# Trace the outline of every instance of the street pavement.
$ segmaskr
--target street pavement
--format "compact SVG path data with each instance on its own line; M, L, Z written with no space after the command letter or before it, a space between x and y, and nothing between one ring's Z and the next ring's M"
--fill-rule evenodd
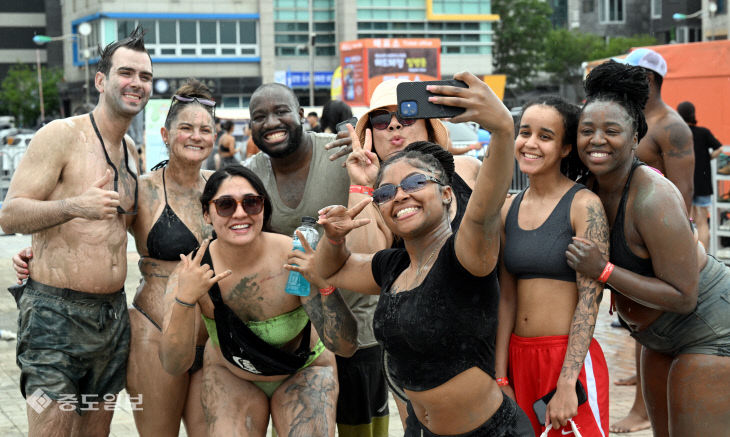
M616 380L631 375L634 371L634 349L633 342L625 330L609 327L613 317L608 314L609 299L607 294L603 300L597 323L595 334L604 351L608 364L611 382L610 387L610 420L612 424L624 417L632 405L635 387L616 386L612 383ZM15 341L0 341L0 437L15 437L27 435L26 404L18 388L19 370L15 362ZM17 331L17 310L13 298L2 290L14 283L14 272L11 266L11 257L22 248L30 245L30 237L17 235L4 235L0 233L0 303L0 329ZM131 406L124 392L120 396L121 401L116 409L111 428L111 435L117 437L138 436L133 419ZM131 239L128 245L128 276L125 286L130 304L140 277L137 267L138 256ZM399 437L404 434L395 405L391 398L389 437ZM651 430L646 430L628 434L611 434L609 436L652 437ZM181 429L180 436L186 436L185 432Z

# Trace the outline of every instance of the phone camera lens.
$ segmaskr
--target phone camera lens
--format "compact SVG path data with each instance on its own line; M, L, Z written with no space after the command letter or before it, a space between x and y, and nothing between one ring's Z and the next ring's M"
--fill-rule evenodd
M418 107L417 102L413 101L401 101L400 111L403 117L411 117L417 115L418 111Z

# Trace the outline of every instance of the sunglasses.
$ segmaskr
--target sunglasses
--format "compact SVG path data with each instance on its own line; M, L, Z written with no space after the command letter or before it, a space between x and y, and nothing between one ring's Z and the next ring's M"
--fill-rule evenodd
M433 182L440 185L444 185L440 180L434 177L419 173L414 173L404 178L399 185L389 184L382 185L373 192L373 200L376 204L381 205L390 201L395 197L399 186L403 191L405 193L411 193L423 190L428 182Z
M229 217L234 214L239 204L248 215L255 215L262 212L264 204L264 196L260 195L245 195L240 201L228 195L212 200L208 203L214 204L218 215L222 217Z
M206 99L195 97L189 97L176 94L172 96L172 101L176 100L180 102L186 103L190 103L196 101L202 105L215 108L216 104L215 100Z
M400 117L396 110L392 112L385 110L375 110L370 113L369 118L370 124L374 129L379 130L385 130L390 125L392 117L395 115L399 123L403 126L409 126L414 124L418 119L405 119Z

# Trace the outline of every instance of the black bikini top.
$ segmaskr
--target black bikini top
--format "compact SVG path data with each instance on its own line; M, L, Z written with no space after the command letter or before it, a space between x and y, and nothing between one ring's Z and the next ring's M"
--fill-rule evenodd
M198 239L180 219L169 205L166 192L165 169L163 166L162 171L163 190L165 198L165 206L161 214L149 232L147 239L148 256L156 259L168 261L180 261L179 254L187 254L196 249L199 245Z
M220 350L227 361L248 372L266 376L294 374L304 366L312 353L309 346L311 333L311 321L308 321L302 331L302 336L300 344L294 352L288 352L271 345L254 333L235 313L232 309L223 302L219 286L216 282L211 288L208 293L214 305L214 314ZM201 262L213 267L212 259L208 247Z

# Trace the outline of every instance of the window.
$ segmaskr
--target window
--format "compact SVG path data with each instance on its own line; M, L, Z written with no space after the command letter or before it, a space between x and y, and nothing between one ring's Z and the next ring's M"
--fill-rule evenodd
M164 19L156 20L142 20L127 19L116 21L116 33L119 39L125 37L139 24L145 29L145 44L148 51L152 56L172 57L177 56L194 56L217 57L242 56L247 57L258 56L259 52L257 32L257 22L253 20L168 20Z
M444 22L422 21L410 21L404 30L403 22L391 21L376 21L372 22L362 21L358 22L358 38L437 38L441 40L443 54L492 54L492 25L488 22ZM410 29L421 29L426 32L414 32Z
M279 56L307 56L309 52L309 19L308 0L273 0L274 18L274 29L275 53ZM336 55L335 14L335 0L312 0L312 9L313 31L316 35L315 41L314 54L318 56L332 56Z
M599 22L604 23L617 23L624 22L624 6L625 0L599 0Z
M660 0L651 0L651 18L654 19L661 19L662 17L662 1Z
M583 0L582 3L582 12L585 13L593 13L594 11L595 4L595 0Z

